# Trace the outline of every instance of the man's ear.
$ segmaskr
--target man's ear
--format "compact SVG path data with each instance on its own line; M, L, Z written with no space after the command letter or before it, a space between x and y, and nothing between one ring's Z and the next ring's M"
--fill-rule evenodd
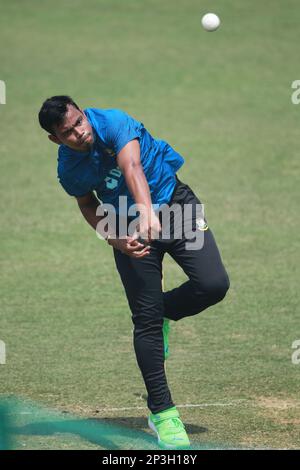
M54 135L50 134L51 135L48 135L49 140L59 145L62 143L59 139L59 138Z

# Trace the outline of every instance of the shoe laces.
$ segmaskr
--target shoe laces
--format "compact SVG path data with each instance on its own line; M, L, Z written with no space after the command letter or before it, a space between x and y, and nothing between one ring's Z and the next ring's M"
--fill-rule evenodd
M171 419L175 427L178 428L184 429L184 426L181 420L177 418L173 418Z
M166 421L168 423L164 423L168 426L168 428L172 429L173 432L178 433L184 430L185 430L185 428L182 422L179 418L167 418L166 420L162 420L162 421Z

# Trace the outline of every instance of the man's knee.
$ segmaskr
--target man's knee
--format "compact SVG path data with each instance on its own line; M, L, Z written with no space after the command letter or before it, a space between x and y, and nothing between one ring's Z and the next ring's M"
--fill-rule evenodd
M230 282L227 273L223 273L225 274L214 279L206 280L205 284L202 284L197 291L199 294L199 298L203 296L203 292L211 301L213 305L223 300L230 286Z
M213 283L212 290L212 295L216 302L219 302L224 299L228 290L230 286L230 282L227 274L219 278Z
M134 325L134 333L140 333L142 332L146 334L156 331L161 331L163 323L163 315L155 309L151 310L152 311L146 310L147 311L141 310L132 310L132 321Z

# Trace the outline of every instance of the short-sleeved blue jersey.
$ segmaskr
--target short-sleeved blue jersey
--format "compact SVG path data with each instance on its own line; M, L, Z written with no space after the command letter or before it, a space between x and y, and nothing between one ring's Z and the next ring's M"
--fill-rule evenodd
M106 110L89 108L84 111L93 129L94 137L94 143L90 151L85 153L76 151L64 145L60 145L58 152L58 177L61 184L69 195L78 197L83 196L90 192L95 191L99 199L104 203L112 204L115 208L117 213L119 212L119 196L128 196L127 202L128 208L135 203L129 191L124 177L117 164L117 155L128 142L134 139L138 139L140 144L141 162L150 190L152 202L156 207L169 202L176 183L175 174L185 161L168 143L153 138L142 124L124 112L116 109Z

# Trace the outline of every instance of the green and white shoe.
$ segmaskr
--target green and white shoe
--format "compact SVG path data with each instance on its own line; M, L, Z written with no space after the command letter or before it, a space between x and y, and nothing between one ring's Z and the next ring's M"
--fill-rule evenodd
M167 360L169 356L169 338L170 324L170 320L166 318L164 318L163 323L163 331L164 349L164 356L165 360Z
M159 447L163 449L188 449L190 446L190 442L176 407L171 408L156 414L151 413L148 420L148 424L151 430L153 430L157 434L158 442Z

